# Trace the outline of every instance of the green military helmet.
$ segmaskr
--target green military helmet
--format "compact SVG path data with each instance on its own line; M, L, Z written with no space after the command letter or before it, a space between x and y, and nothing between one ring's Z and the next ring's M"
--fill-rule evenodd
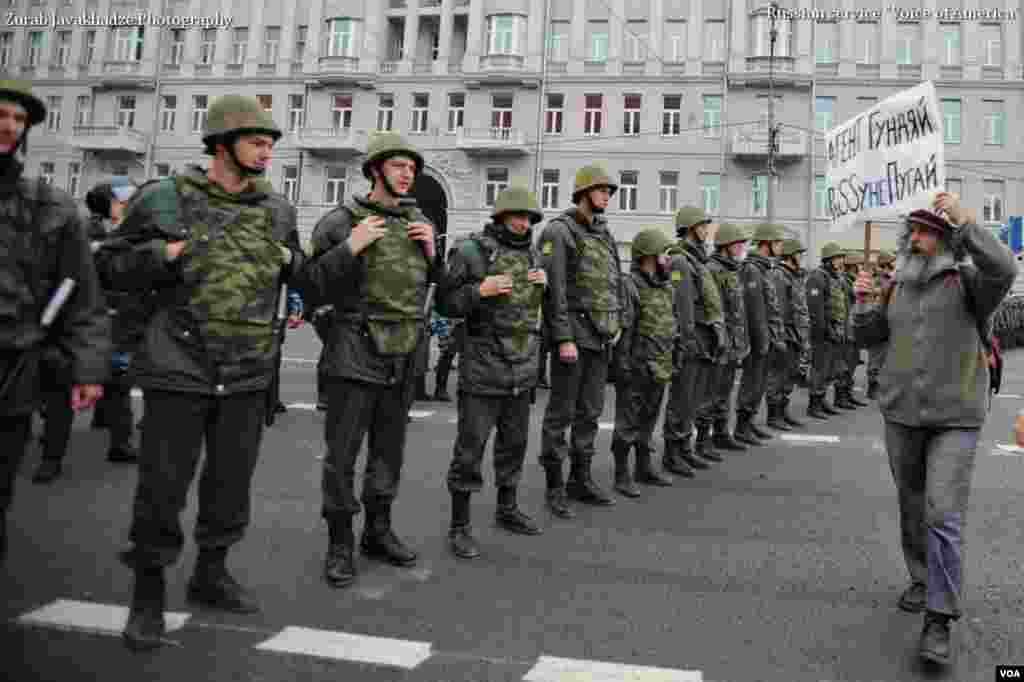
M762 223L757 225L753 232L752 241L759 242L764 242L783 241L785 238L785 233L781 225L769 223Z
M602 166L598 164L593 164L582 167L578 170L575 176L574 187L572 198L574 203L578 203L580 195L591 189L602 187L608 187L612 196L617 191L618 185L613 182L606 169Z
M539 209L539 205L534 193L522 186L513 185L500 192L495 202L495 208L491 219L498 221L501 215L507 213L524 213L529 215L531 224L535 224L543 220L543 214Z
M783 242L783 246L780 254L784 257L790 257L799 253L805 253L807 250L798 239L785 239Z
M843 256L845 252L843 248L836 242L828 242L822 247L821 254L821 260L827 260L839 256Z
M633 260L646 256L659 256L665 254L672 245L672 240L661 228L651 227L642 230L634 237L631 248Z
M856 265L863 265L865 261L863 251L849 250L844 252L845 260L845 265L849 266Z
M712 221L703 210L697 207L688 205L681 208L677 211L675 218L675 225L678 230L688 230L701 225L706 224Z
M719 227L715 239L715 243L716 247L728 246L734 243L750 241L750 234L748 230L742 226L730 223L722 223Z
M375 133L369 141L367 149L367 157L362 166L364 176L372 182L373 178L370 168L374 163L383 161L395 156L407 156L415 162L417 175L421 172L425 164L422 155L399 134L394 132L387 131Z
M15 80L0 80L0 99L12 100L24 107L28 115L28 127L37 124L45 120L47 113L46 107L42 100L31 93L31 84L25 81Z
M894 262L897 259L893 253L886 251L882 250L878 252L877 261L879 265L888 265Z
M282 132L256 98L235 94L221 96L212 102L208 111L202 139L211 153L216 140L230 135L251 134L268 134L276 141L282 136Z

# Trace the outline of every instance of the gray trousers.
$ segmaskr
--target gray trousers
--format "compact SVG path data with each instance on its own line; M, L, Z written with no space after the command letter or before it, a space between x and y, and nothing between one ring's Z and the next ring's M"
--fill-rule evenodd
M613 434L613 441L617 441L649 450L653 448L653 434L666 390L666 385L646 379L631 381L620 381L616 386L615 419Z
M573 363L561 362L556 345L551 352L551 388L543 422L540 461L543 467L560 466L567 456L578 457L589 460L594 457L599 418L603 410L608 373L609 355L607 350L596 351L579 348L577 361ZM566 443L565 432L571 425L571 447Z
M767 390L767 380L771 362L774 358L773 350L765 354L750 353L744 361L742 368L742 373L737 400L737 413L749 417L756 415Z
M707 360L689 359L684 361L672 381L666 406L663 427L663 439L667 442L682 442L684 449L690 443L694 425L702 411L706 412L714 397L713 391L717 365Z
M980 438L980 429L915 428L887 421L885 425L885 439L892 472L898 492L902 546L906 563L912 580L927 585L927 610L960 618L965 560L964 527L977 446Z
M458 431L447 479L448 489L452 492L478 492L483 488L482 462L491 432L496 430L493 452L495 476L495 483L498 488L518 486L528 444L529 422L531 406L531 393L503 396L470 395L460 391L458 395Z

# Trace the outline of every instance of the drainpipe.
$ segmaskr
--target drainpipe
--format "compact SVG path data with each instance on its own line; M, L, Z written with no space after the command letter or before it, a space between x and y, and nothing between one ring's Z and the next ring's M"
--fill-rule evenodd
M162 84L162 61L165 30L157 30L158 36L155 63L153 121L146 159L143 165L145 174L143 181L149 180L153 173L153 166L155 161L156 143L159 126L161 90ZM160 16L166 16L168 0L161 0L160 7Z
M546 38L549 20L551 0L545 0L542 30L541 80L539 90L537 136L535 159L534 190L539 196L541 193L542 185L545 120L544 111L547 86L548 64L548 54Z
M726 24L726 52L722 80L723 101L722 106L722 139L720 145L720 185L718 215L714 217L719 220L722 216L722 208L721 204L726 194L726 187L728 179L727 165L728 161L727 146L731 127L726 128L725 123L728 119L729 72L731 67L733 33L734 29L733 14L733 0L729 0Z
M808 145L809 187L806 213L807 217L807 225L805 245L809 253L814 253L817 249L812 250L812 236L814 232L814 225L816 218L816 184L815 180L816 148L816 121L815 117L816 103L816 88L817 82L816 71L812 65L809 110L810 125L807 126ZM811 22L812 37L811 56L815 55L816 45L816 22Z

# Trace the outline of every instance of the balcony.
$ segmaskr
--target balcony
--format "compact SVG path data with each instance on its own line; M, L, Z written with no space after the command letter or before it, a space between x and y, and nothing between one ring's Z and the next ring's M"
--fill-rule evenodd
M768 132L765 128L753 131L737 131L733 134L730 151L732 156L741 159L761 160L768 157ZM804 131L783 131L777 138L778 150L776 156L779 161L800 159L807 155L807 140Z
M897 74L899 79L914 80L920 80L922 71L920 64L898 64L897 68L898 70Z
M959 65L942 65L940 68L940 78L944 80L961 80L963 77L963 67Z
M365 65L358 57L336 56L319 57L318 64L318 72L315 78L320 86L335 85L366 87L374 79L372 75L360 71L360 66Z
M71 146L84 151L99 152L122 152L141 155L147 153L148 143L148 136L141 132L130 128L112 125L108 126L89 126L73 126L70 142Z
M103 73L99 82L94 84L93 87L100 90L128 89L147 90L155 90L155 83L153 79L142 74L142 63L134 60L125 61L121 60L104 60L103 65Z
M527 154L528 150L524 131L508 128L492 128L476 129L459 127L456 134L456 147L469 154L498 154L520 155Z
M519 71L523 69L525 63L525 59L522 55L500 54L483 55L480 60L480 67L482 71Z
M336 157L361 154L366 146L367 138L366 133L350 128L321 128L303 127L291 133L291 143L296 147L310 152L315 155Z
M982 70L982 80L1003 80L1004 70L1002 66L997 66L983 65Z
M730 73L730 79L741 85L754 86L766 86L773 77L775 85L792 87L809 86L812 80L810 72L804 73L797 71L795 58L787 56L775 56L774 65L768 56L753 56L745 58L743 66L744 71L737 73Z

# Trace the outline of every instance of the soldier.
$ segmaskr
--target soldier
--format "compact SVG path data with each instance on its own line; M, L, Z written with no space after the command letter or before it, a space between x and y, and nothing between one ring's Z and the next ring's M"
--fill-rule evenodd
M708 412L714 396L713 388L717 376L716 361L728 345L725 333L722 297L717 283L708 266L707 243L713 226L710 218L699 207L685 206L675 216L676 232L681 252L673 258L672 271L680 274L675 284L674 306L678 329L677 344L678 367L670 387L663 425L664 452L663 467L671 473L693 478L695 469L708 469L709 452L713 452L710 438L711 420ZM692 441L695 421L697 429L696 449Z
M737 401L736 440L757 445L758 439L767 440L773 436L761 428L753 422L766 393L769 368L778 364L786 350L783 322L774 280L777 267L776 260L780 254L785 235L781 226L766 223L757 226L752 237L757 251L748 255L740 269L750 341L750 352L744 363Z
M604 212L617 187L603 167L593 165L582 168L576 173L573 196L574 207L553 219L545 226L541 242L542 261L548 276L549 295L545 299L544 317L552 345L551 392L543 422L540 461L546 472L546 501L551 512L560 518L571 518L575 515L567 501L567 496L584 503L602 506L614 505L614 500L593 481L591 474L599 417L603 409L611 351L621 334L622 273L617 245L607 226ZM563 462L568 454L571 461L570 481L563 486ZM572 424L572 448L566 447L565 432Z
M986 339L991 315L1011 289L1018 271L1012 253L986 229L977 225L974 213L963 208L957 195L939 192L931 210L916 210L907 217L899 248L901 261L894 287L879 306L868 303L874 288L869 273L860 273L856 285L855 335L865 347L888 343L879 406L885 422L885 440L899 501L902 547L912 582L899 599L901 610L925 613L918 655L926 661L947 665L952 660L951 623L961 617L965 557L963 537L975 458L989 407L990 372L986 356Z
M827 390L843 367L841 354L846 335L847 303L846 292L842 284L842 273L844 253L840 245L831 241L822 247L820 266L809 274L806 285L807 301L811 325L812 373L809 394L808 416L822 420L841 413L827 402Z
M670 277L671 257L666 253L672 245L670 238L660 228L649 228L639 232L632 242L632 267L624 282L623 335L615 349L616 375L615 422L611 447L614 459L614 490L627 497L640 497L640 492L634 482L656 486L671 486L673 482L652 467L653 433L661 408L666 386L671 383L675 370L675 349L678 333L673 309L674 289ZM629 468L629 455L634 448L636 454L635 470L632 475ZM672 270L678 280L681 274Z
M542 532L533 519L519 510L516 497L527 448L532 395L536 385L542 304L547 278L533 250L532 226L543 219L534 195L523 187L513 186L498 195L491 223L456 246L442 292L442 307L450 315L465 318L465 351L459 366L458 403L458 432L447 482L453 500L449 540L451 550L458 558L473 559L481 553L470 528L470 497L482 489L481 465L490 434L496 428L494 463L497 494L496 524L513 533L536 536Z
M24 164L18 152L26 152L29 128L47 119L46 107L25 81L0 80L0 207L4 216L0 224L0 316L5 322L0 328L0 521L0 563L7 551L6 520L17 472L31 434L32 415L39 407L44 394L43 375L55 376L54 384L68 383L71 403L76 411L92 405L102 397L103 385L110 375L109 321L85 232L72 197L43 180L23 177ZM43 315L65 280L74 281L74 288L53 321Z
M309 306L333 304L335 318L323 353L328 405L325 426L327 453L323 469L323 516L328 526L329 538L323 577L332 587L344 587L355 581L353 517L365 508L366 515L360 547L364 555L405 567L414 565L418 556L397 537L392 528L392 507L398 491L405 449L408 413L406 382L414 379L419 331L429 322L428 295L430 283L438 281L445 264L434 255L434 228L409 196L417 176L423 169L424 158L397 133L380 133L371 138L362 171L373 187L367 197L355 197L321 218L313 233L313 255L299 277L298 288ZM368 447L361 501L354 496L355 460L368 433Z
M847 292L847 319L845 348L843 353L845 368L836 384L837 395L836 406L850 410L870 404L856 398L854 392L856 368L862 363L861 348L853 341L852 326L852 311L854 303L853 285L865 262L863 252L854 250L846 251L844 262L844 272L843 283Z
M895 255L886 251L879 251L873 279L874 290L868 299L869 303L877 304L881 302L883 294L891 284L895 259ZM878 390L878 378L885 352L886 344L879 344L868 348L868 366L867 370L868 380L867 399L876 401Z
M786 350L782 353L780 361L774 365L768 379L769 386L767 399L769 427L782 430L792 427L805 427L805 423L792 415L788 409L791 396L799 376L802 384L806 385L810 370L810 324L806 296L806 271L801 268L801 255L807 251L798 240L790 239L783 242L782 253L782 266L774 271L777 296L783 321Z
M121 559L135 570L135 585L124 639L131 649L153 649L164 642L165 568L178 560L184 541L180 518L205 440L206 455L200 480L198 517L195 534L200 553L188 589L189 601L237 613L256 613L260 607L226 570L226 552L243 537L249 518L251 478L257 461L280 336L275 322L283 287L305 258L298 239L295 209L261 177L271 160L273 146L283 133L254 98L228 94L212 103L203 135L206 153L214 157L208 169L192 166L183 174L145 184L129 206L117 243L104 245L112 251L102 260L106 278L121 289L156 290L154 311L133 364L138 385L144 389L145 417L131 532L132 547Z
M714 446L723 450L744 451L748 449L729 430L729 414L732 394L737 371L750 353L744 291L740 277L740 265L745 256L747 243L752 235L744 228L737 225L725 223L720 226L715 238L716 254L711 258L709 266L722 294L726 334L729 344L718 360L718 370L713 392L714 400L711 411L714 421ZM721 456L709 450L704 456L712 461L721 461ZM764 445L759 438L749 438L747 444L758 446Z

